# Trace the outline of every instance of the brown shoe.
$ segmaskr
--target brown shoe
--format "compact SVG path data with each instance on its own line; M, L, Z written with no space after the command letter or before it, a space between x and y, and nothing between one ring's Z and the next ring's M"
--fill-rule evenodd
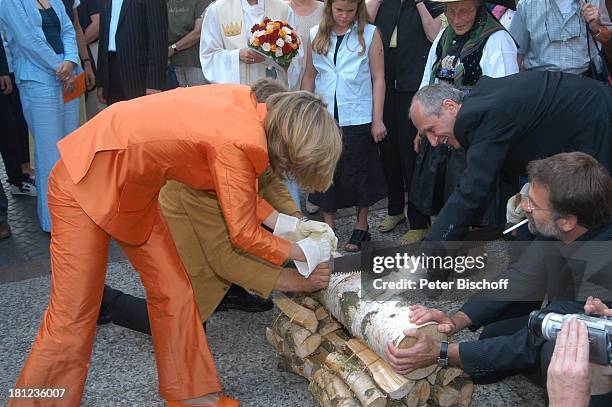
M2 223L0 223L0 240L3 239L9 238L11 235L11 229L8 223L4 222Z

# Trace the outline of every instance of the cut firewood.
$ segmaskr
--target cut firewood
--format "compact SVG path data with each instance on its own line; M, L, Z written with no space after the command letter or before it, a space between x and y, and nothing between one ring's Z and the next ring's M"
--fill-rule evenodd
M436 384L437 377L437 373L435 370L433 373L428 376L427 377L426 379L432 386Z
M422 333L432 336L435 340L446 339L446 335L439 333L435 324L423 326L417 326L410 322L410 313L407 302L402 300L378 302L365 300L360 298L361 278L359 274L344 275L340 274L332 274L328 288L317 293L316 298L352 335L360 339L373 351L384 359L387 343L391 341L401 348L408 348L414 345L414 338L405 338L403 331L410 328L416 328ZM436 364L412 372L405 376L413 381L428 377L436 368Z
M330 333L338 330L342 328L342 325L338 322L333 318L333 317L329 316L324 319L319 321L319 326L318 333L323 336L324 336Z
M475 387L471 379L464 377L458 377L450 383L449 386L452 386L459 391L459 394L456 403L459 406L464 407L468 407L472 400L473 394Z
M440 370L437 374L437 383L442 386L446 386L452 382L453 380L462 375L463 371L461 369L454 367L445 367Z
M308 330L290 322L286 316L282 315L277 318L272 328L284 341L286 351L288 346L299 358L304 358L314 353L321 343L321 336L318 334L313 334Z
M309 384L308 388L313 398L316 407L336 407L332 403L325 391L322 387L317 384L313 379Z
M329 352L343 352L347 347L347 343L346 339L340 336L340 332L331 332L326 334L322 336L322 347L326 349Z
M329 353L323 347L319 347L315 353L304 359L304 365L303 372L304 370L304 375L308 380L312 380L312 375L313 377L314 372L322 368L324 364L325 359Z
M433 400L441 407L449 407L455 405L458 399L459 395L459 391L451 385L443 386L437 385L433 387Z
M268 327L266 329L266 338L269 344L273 346L279 354L280 353L284 353L284 346L282 338L272 329Z
M287 352L288 353L279 353L277 365L279 369L293 373L303 377L308 378L304 370L304 359L299 358L295 354Z
M409 394L403 399L406 406L411 407L419 407L425 405L430 397L431 393L431 386L427 380L423 379L416 382L413 388Z
M377 385L393 399L400 399L407 395L414 386L415 382L395 373L386 361L377 355L360 340L354 338L347 341L347 346L369 371Z
M317 301L313 298L309 296L300 296L302 297L296 298L297 302L303 306L315 312L316 319L320 321L323 320L329 316L329 314L325 308Z
M288 297L282 294L280 294L273 299L274 304L294 323L307 329L312 333L317 333L318 321L313 311L298 304Z
M313 373L313 381L316 382L319 387L323 389L334 406L359 407L360 405L357 400L355 400L349 388L344 381L327 368L322 368Z
M346 355L336 352L329 354L325 361L325 365L340 377L349 387L364 407L383 407L387 404L387 399L384 395L378 388L372 378L355 362L349 359Z

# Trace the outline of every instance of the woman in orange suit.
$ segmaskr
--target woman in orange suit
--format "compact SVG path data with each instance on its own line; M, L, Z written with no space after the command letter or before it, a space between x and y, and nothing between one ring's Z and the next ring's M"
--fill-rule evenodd
M214 191L218 198L232 242L243 250L278 265L288 260L307 261L310 255L303 246L275 236L261 226L275 227L278 215L257 193L257 180L269 164L280 177L291 177L306 189L324 191L330 186L341 148L341 137L337 126L321 100L307 92L281 93L258 105L249 87L238 85L210 85L180 89L114 104L57 144L61 157L49 179L49 205L52 222L51 254L52 274L50 302L44 314L38 334L14 388L66 388L63 400L29 400L39 404L78 406L85 383L105 278L108 246L111 238L116 239L139 274L147 293L147 303L157 363L160 395L172 405L238 406L238 402L220 394L221 389L188 279L158 205L158 193L167 180L176 180L196 189Z

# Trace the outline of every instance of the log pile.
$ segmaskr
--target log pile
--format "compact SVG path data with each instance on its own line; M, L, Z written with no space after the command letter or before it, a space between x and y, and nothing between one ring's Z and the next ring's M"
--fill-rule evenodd
M408 321L408 304L402 301L368 302L360 300L355 276L332 277L329 288L320 292L314 297L299 295L291 298L281 295L273 300L282 312L266 332L267 341L278 351L278 367L304 377L309 381L309 389L317 405L325 407L344 407L363 406L367 407L440 406L468 406L471 400L474 386L469 378L463 376L461 369L450 367L440 369L436 365L416 370L405 376L395 373L385 359L384 348L389 340L401 347L408 348L414 344L414 340L403 336L403 330L412 327L424 333L442 340L442 335L438 333L436 325L414 326Z

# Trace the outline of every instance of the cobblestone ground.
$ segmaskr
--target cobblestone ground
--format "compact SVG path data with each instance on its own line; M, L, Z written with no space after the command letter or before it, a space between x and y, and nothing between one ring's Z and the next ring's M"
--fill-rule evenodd
M9 192L9 219L14 235L0 243L0 353L0 404L7 404L8 390L14 383L34 338L49 296L49 235L40 230L36 216L36 199L31 197L14 197ZM306 380L277 369L274 354L264 337L265 327L272 323L278 311L270 311L265 313L253 314L230 312L215 314L209 321L207 334L225 392L241 400L244 406L270 407L275 406L312 406ZM99 327L82 404L86 406L162 406L163 402L157 392L157 376L152 345L148 336L110 324ZM477 387L472 406L543 406L543 392L521 376L514 376L499 383ZM116 246L110 250L107 280L112 286L137 295L145 295L137 275ZM374 240L398 240L407 229L404 224L390 234L380 235L375 227L385 216L384 202L376 205L370 217L370 225ZM341 245L349 238L354 221L350 211L343 211L337 225ZM465 340L475 338L477 334L465 333L454 340ZM0 179L8 192L3 166L0 166ZM445 302L444 308L452 312L459 304Z

